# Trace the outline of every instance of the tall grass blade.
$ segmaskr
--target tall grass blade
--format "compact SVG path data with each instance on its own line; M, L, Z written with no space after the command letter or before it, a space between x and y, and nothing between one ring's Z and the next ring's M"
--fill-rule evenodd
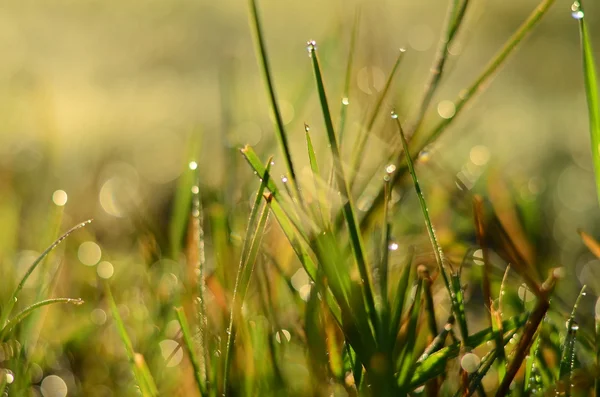
M124 324L120 315L112 294L110 287L106 284L105 290L110 309L117 328L119 336L124 346L127 357L133 374L137 384L143 397L153 397L158 396L158 390L142 355L135 352L131 340L128 335Z
M559 370L558 380L563 382L565 390L564 391L566 397L571 396L571 389L573 370L575 362L575 345L579 326L575 321L575 315L581 299L585 294L586 287L584 284L576 300L569 318L566 323L567 330L567 334L564 342L562 348Z
M61 236L44 251L41 253L28 269L20 281L8 302L6 308L4 308L0 321L0 325L4 328L6 326L8 319L17 300L17 296L24 286L30 276L37 267L52 250L53 250L73 232L84 227L92 222L92 220L88 220L78 224L70 229Z
M593 53L593 49L584 11L582 0L576 0L572 6L572 14L574 18L578 20L579 24L581 47L583 62L583 71L588 108L589 126L591 138L591 142L592 156L595 170L597 193L600 202L600 100L598 90L598 81L596 73L596 66Z
M305 124L305 129L309 161L312 172L318 211L323 227L328 227L330 224L330 214L325 195L322 188L318 185L318 180L320 173L316 155L310 134L308 125Z
M348 187L347 181L345 177L337 140L334 129L328 104L316 49L316 42L310 41L307 47L312 64L323 115L330 147L333 159L336 182L342 196L346 201L343 206L343 211L348 228L352 248L361 279L361 286L367 309L367 313L370 317L373 325L376 325L376 314L371 277L367 268L367 263L364 251L361 234L355 214L353 200Z
M401 124L396 113L392 111L392 118L396 123L401 140L406 158L407 165L413 181L414 186L416 191L428 234L431 242L435 258L438 268L450 297L452 297L452 289L450 284L450 280L446 271L444 263L443 252L439 244L429 215L429 211L418 180L413 161L410 154L407 141Z
M176 308L175 310L180 327L182 332L184 344L186 347L194 373L194 376L198 389L202 395L206 395L207 391L206 384L202 374L202 369L200 363L200 361L197 356L196 351L191 333L183 308Z
M342 145L347 118L347 114L349 103L350 89L353 73L352 75L353 70L354 58L356 49L356 45L359 29L360 13L360 9L356 9L350 42L345 74L343 93L341 102L342 106L341 106L339 123L338 128L339 140L340 148Z
M259 59L265 83L268 93L272 113L275 123L276 131L279 144L284 155L284 159L288 173L293 184L296 189L298 188L297 182L289 145L282 116L278 104L275 90L272 78L265 40L262 25L260 18L257 4L257 0L249 0L250 17L252 30L255 37L257 55Z
M368 138L380 113L381 109L391 87L395 76L396 75L402 60L406 52L405 48L401 48L394 64L387 78L384 86L382 90L379 94L376 102L364 127L359 130L359 134L353 148L352 160L350 168L349 183L350 187L354 186L356 175L361 166L364 157L364 152L367 145Z
M410 382L413 368L416 364L416 360L413 360L416 341L418 325L418 321L421 310L421 306L423 282L423 277L419 277L417 287L414 293L414 300L409 312L409 320L407 326L407 334L404 343L404 347L397 365L397 381L400 388L405 391L408 382Z
M395 296L391 310L391 319L389 333L389 337L391 340L395 340L400 328L403 310L407 296L410 292L409 283L412 277L414 265L413 266L414 250L411 246L408 260L402 270L395 292Z
M448 61L449 50L464 19L469 0L452 0L447 13L445 25L436 53L434 61L430 70L430 74L425 85L425 89L416 114L415 119L409 127L409 132L413 132L419 129L423 120L424 116L430 105L444 74L447 59Z
M227 338L225 352L225 362L223 379L224 395L227 394L228 383L227 383L230 367L234 337L234 320L238 315L244 300L250 277L262 238L268 214L268 209L267 205L262 205L263 195L270 179L269 173L272 159L269 159L266 166L266 171L256 195L247 226L244 242L241 253L230 309L229 323L227 329Z
M169 223L169 232L170 254L173 259L177 258L181 250L182 243L185 233L189 215L190 206L192 203L192 191L191 189L195 182L196 176L196 171L198 164L194 161L185 164L185 170L177 181L177 185L173 202L171 219ZM190 158L194 158L196 154L198 146L195 139L191 138L189 144L189 154Z
M195 268L197 275L196 285L197 295L196 315L198 343L202 359L199 363L201 371L199 375L204 379L210 378L209 369L209 358L211 349L211 345L208 333L208 314L205 297L206 297L206 285L205 274L206 264L204 232L204 214L200 196L199 181L197 176L196 183L190 190L193 194L192 199L192 205L193 239L195 244L197 261Z

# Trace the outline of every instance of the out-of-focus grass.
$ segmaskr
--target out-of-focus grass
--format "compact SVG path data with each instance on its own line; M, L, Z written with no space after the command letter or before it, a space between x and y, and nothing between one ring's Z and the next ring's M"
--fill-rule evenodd
M97 4L58 2L56 10L19 3L5 5L0 44L6 59L0 69L0 100L4 107L0 136L0 264L3 276L0 349L1 387L11 395L203 395L359 395L505 393L509 388L576 393L591 387L596 372L598 323L589 315L599 292L597 259L583 247L597 248L592 237L598 233L589 145L585 132L584 91L576 82L579 55L573 48L577 37L570 12L545 1L495 59L492 55L536 6L535 2L488 4L452 0L445 24L438 3L385 3L343 4L250 2L250 27L242 4L182 2L175 5L129 1L118 10ZM42 263L37 253L77 218L96 217L94 225L72 235ZM405 126L435 144L405 156L415 141L399 138L397 122L386 117L391 109L412 117ZM307 60L302 45L309 38L320 39L319 55ZM597 27L593 3L585 6L589 37ZM44 305L66 301L57 295L85 300L83 305ZM384 214L369 210L379 190ZM593 89L592 64L586 61L588 94ZM253 57L250 29L258 39L258 61ZM262 69L268 96L264 94L255 65ZM471 88L455 102L446 100L465 87ZM471 214L474 193L478 199L476 225ZM572 308L582 283L590 284ZM436 53L432 52L437 32L442 37ZM512 268L501 291L506 264ZM584 40L584 53L591 54L590 40ZM261 162L273 153L275 164ZM260 184L267 194L253 195ZM448 268L447 288L440 282Z

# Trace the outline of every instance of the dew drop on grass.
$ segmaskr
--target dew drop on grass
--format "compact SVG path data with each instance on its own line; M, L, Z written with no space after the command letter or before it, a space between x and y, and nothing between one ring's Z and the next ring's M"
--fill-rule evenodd
M342 97L341 103L346 106L349 105L349 98L345 97L343 99Z
M312 40L309 40L307 43L307 47L306 47L310 58L311 56L312 58L312 54L317 50L317 46L316 41Z
M398 115L395 111L391 111L391 118L394 119L398 119Z
M288 182L288 178L284 176L281 178L281 179L283 183L287 183Z
M426 148L422 150L421 150L418 157L418 160L423 163L429 161L430 157L430 151Z
M386 173L391 174L396 171L396 166L393 164L389 164L385 169Z
M579 1L576 1L572 4L571 9L572 13L572 17L578 20L583 19L584 15L584 13L581 9L581 5Z
M399 247L398 243L394 242L391 242L388 246L389 250L394 251L396 251Z
M188 165L189 169L192 170L196 170L198 166L198 165L195 161L191 161Z
M6 373L6 383L8 384L12 384L14 381L14 376L12 372L8 371Z

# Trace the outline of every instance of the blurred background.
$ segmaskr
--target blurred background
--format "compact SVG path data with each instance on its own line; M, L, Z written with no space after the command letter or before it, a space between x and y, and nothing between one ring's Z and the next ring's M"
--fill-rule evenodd
M108 314L100 287L103 279L110 279L123 314L138 322L132 338L151 337L167 359L174 347L173 314L159 314L173 306L169 299L183 274L170 232L177 188L190 172L189 163L195 160L209 225L207 251L209 266L234 262L257 180L236 150L249 142L263 159L275 154L275 176L284 173L249 27L246 2L239 0L203 1L124 0L118 4L90 0L21 1L0 3L0 274L15 281L58 232L91 217L96 222L71 237L38 274L53 280L53 295L84 298L85 306L49 309L43 316L33 394L41 394L43 381L63 382L71 395L101 396L126 395L127 371L114 330L105 326ZM571 303L584 278L595 295L600 294L600 265L583 247L576 229L581 228L593 235L600 233L598 205L594 185L577 23L571 17L570 2L560 0L491 83L430 150L430 160L422 166L424 189L436 200L440 186L454 186L454 177L488 198L488 181L513 198L530 240L546 261L542 267L565 266L568 277L560 294ZM339 113L351 32L356 9L360 8L360 24L350 96L347 142L351 142L382 87L401 47L408 49L384 109L396 106L404 119L416 110L435 51L447 6L444 1L261 1L260 6L278 97L296 161L305 165L304 122L309 124L323 165L328 161L325 135L305 43L316 39L333 114ZM537 1L486 1L474 2L450 58L448 70L424 124L430 126L453 113L453 102L535 7ZM357 173L366 185L393 148L385 138L391 126L382 116L366 150L365 167ZM600 46L600 6L591 1L586 4L592 40ZM423 227L412 198L397 220ZM440 198L437 212L461 213L461 204ZM217 244L231 245L230 259L218 255ZM226 244L216 238L220 221L228 231ZM448 240L461 237L450 222L439 227L450 230ZM465 213L456 224L470 223L471 214ZM594 301L585 302L583 310L593 310ZM4 288L0 295L7 297L13 288ZM89 351L108 359L96 361Z

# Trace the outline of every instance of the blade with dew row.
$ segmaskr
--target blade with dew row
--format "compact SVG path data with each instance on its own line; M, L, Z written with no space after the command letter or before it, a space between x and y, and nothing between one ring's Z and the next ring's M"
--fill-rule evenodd
M309 41L307 47L312 65L321 106L322 113L324 118L327 134L334 164L334 170L337 186L342 196L346 201L343 205L342 209L348 228L352 249L359 272L361 278L360 285L363 292L368 315L372 324L376 324L376 313L371 276L368 270L366 258L363 246L361 233L358 224L354 209L353 199L349 191L347 181L345 177L338 145L325 92L325 89L317 54L317 47L315 41Z
M37 267L52 250L53 250L69 236L73 232L84 227L92 222L91 219L84 222L77 224L66 232L56 240L47 248L37 258L27 270L17 286L11 297L7 303L7 307L3 311L0 321L0 326L5 327L9 316L11 313L19 293L23 288L29 277Z

